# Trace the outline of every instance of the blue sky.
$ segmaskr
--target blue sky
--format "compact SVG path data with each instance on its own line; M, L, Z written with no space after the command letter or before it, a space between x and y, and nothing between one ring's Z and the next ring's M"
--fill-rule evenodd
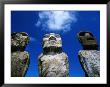
M30 62L28 70L26 74L26 76L30 77L34 77L38 76L38 57L42 51L42 38L44 34L53 32L61 35L63 47L62 47L64 52L68 55L69 63L69 73L71 77L84 77L85 75L85 74L80 64L78 57L78 51L82 49L82 47L77 37L77 33L81 31L90 31L95 37L97 40L99 46L100 44L100 11L65 11L67 12L63 11L61 13L52 11L43 12L39 11L12 11L11 14L11 32L27 32L30 37L30 41L26 48L26 51L28 51L30 55Z

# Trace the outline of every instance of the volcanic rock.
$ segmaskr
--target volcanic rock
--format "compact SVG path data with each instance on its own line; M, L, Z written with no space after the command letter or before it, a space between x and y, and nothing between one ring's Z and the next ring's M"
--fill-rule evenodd
M76 35L78 35L78 38L82 45L84 50L98 50L98 45L96 39L93 35L92 33L88 32L80 32Z
M79 55L79 59L83 68L86 73L86 76L91 77L99 77L100 75L100 51L94 50L80 50L78 54Z
M25 52L15 51L17 52L12 52L11 57L11 76L14 77L21 77L22 75L22 78L25 74L27 69L28 69L29 61L29 56L28 52L24 51Z
M64 53L63 52L61 53L59 55L59 53L52 55L54 54L50 55L52 54L46 55L41 54L39 57L40 58L39 61L40 75L40 76L45 77L45 76L50 77L63 77L68 76L69 67L67 58L68 56Z
M29 39L28 34L24 32L19 32L21 33L12 33L11 36L11 50L12 52L17 51L24 51L29 41Z
M21 77L25 76L27 69L28 69L29 61L30 57L29 59L29 53L25 51L25 49L29 41L29 37L27 33L23 32L19 32L21 33L12 33L11 36L11 76L14 77Z
M59 34L52 33L44 35L43 42L43 54L42 52L38 58L39 60L39 76L44 77L65 77L69 76L69 67L68 58L67 54L62 51L62 42L61 38Z

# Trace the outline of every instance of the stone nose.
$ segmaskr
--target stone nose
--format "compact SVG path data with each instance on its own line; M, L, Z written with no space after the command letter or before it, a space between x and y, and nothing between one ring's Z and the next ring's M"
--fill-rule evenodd
M56 38L52 36L48 39L51 40L56 40Z

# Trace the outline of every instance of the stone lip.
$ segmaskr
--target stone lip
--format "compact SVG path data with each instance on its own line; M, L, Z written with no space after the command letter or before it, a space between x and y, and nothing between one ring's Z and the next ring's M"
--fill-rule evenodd
M100 51L94 50L80 50L78 54L79 58L80 61L83 69L84 69L86 76L91 77L99 77L100 75Z
M63 51L62 53L58 53L54 55L53 54L49 54L45 55L43 53L38 57L39 59L39 76L42 77L68 77L69 75L69 68L68 57Z
M29 37L27 33L23 32L20 32L18 33L15 32L11 34L11 50L12 52L20 50L18 51L24 51L29 41Z
M97 50L98 49L98 45L96 40L92 33L85 31L87 32L80 32L77 34L78 38L82 45L84 50Z

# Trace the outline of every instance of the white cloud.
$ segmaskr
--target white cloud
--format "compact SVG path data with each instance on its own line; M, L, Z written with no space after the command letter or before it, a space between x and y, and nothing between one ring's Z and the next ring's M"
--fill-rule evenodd
M77 20L76 16L76 12L70 11L42 11L40 12L39 13L39 18L37 22L36 26L41 26L43 30L50 31L50 30L55 31L63 30L62 31L64 32L69 31L71 28L71 24L76 22Z

